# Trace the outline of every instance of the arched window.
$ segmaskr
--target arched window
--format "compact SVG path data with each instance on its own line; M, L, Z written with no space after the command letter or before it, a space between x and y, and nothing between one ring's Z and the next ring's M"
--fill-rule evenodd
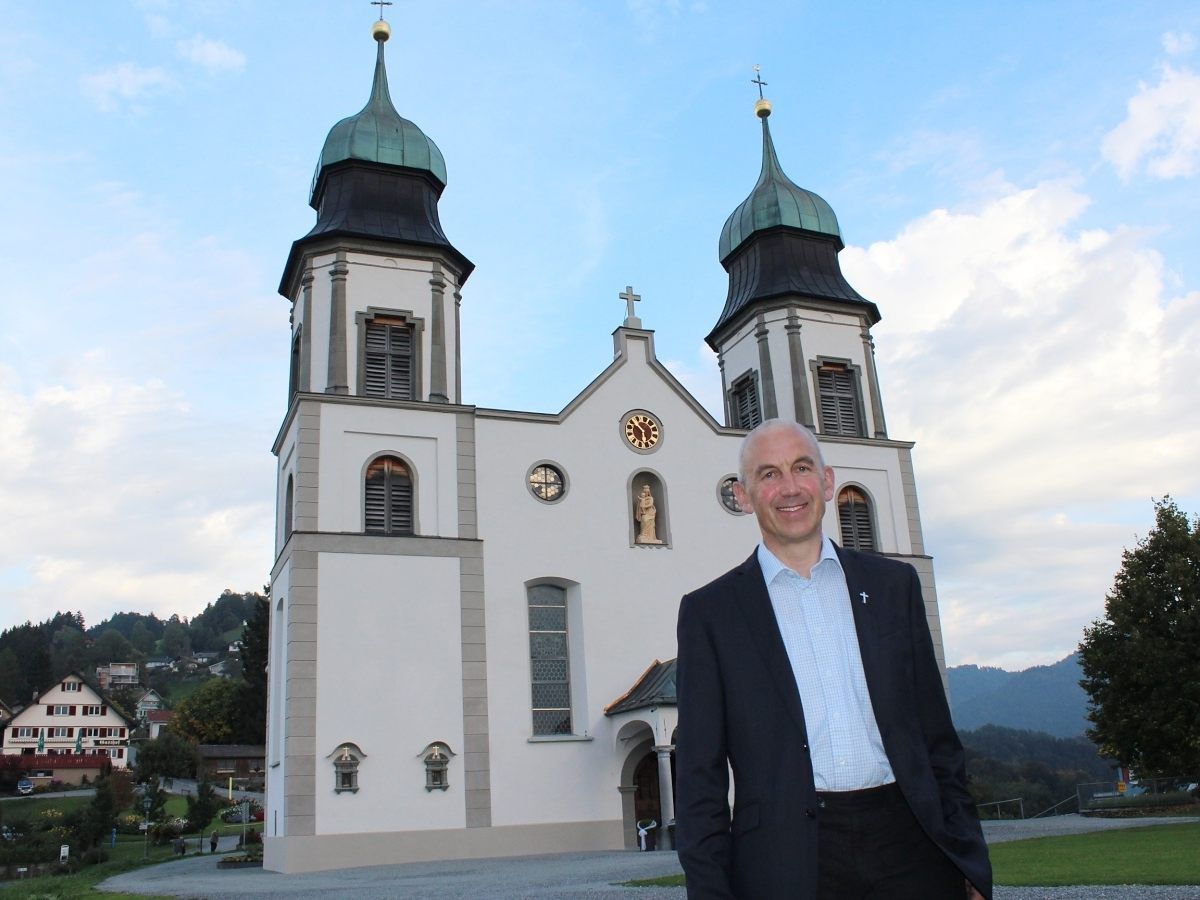
M382 456L373 461L367 469L364 496L364 529L367 533L380 534L412 534L414 530L413 501L413 490L411 474L406 464L396 457Z
M838 510L842 543L844 547L861 551L874 552L876 548L870 502L862 491L855 487L845 487L838 495Z
M293 528L294 488L293 476L289 474L286 484L284 502L284 509L283 536L285 541L291 536Z
M568 735L572 733L572 724L567 593L564 588L551 584L539 584L528 587L529 637L530 641L532 729L535 736Z

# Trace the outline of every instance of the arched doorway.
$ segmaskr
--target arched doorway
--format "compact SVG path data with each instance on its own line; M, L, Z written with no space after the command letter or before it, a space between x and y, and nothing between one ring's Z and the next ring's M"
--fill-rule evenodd
M648 841L657 849L672 849L673 843L667 833L668 819L673 817L673 813L664 814L662 799L662 783L659 752L652 746L634 754L637 759L632 775L633 799L633 822L636 834L637 824L648 820L656 823L656 827L652 829ZM675 755L670 753L672 792L675 778ZM672 802L670 808L675 809Z
M634 807L635 823L650 819L661 825L662 821L657 753L652 749L640 759L635 768L633 777L634 789Z

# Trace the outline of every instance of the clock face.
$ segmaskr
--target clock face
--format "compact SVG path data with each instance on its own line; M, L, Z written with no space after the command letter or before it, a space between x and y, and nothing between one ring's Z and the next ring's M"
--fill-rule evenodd
M661 429L659 423L652 417L644 413L635 413L627 417L624 424L624 434L626 439L631 446L640 450L648 450L654 448L659 442L661 435Z

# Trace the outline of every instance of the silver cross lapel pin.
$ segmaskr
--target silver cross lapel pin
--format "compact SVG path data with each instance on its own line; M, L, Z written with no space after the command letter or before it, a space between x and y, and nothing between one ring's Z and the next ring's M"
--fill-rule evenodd
M865 605L869 598L869 594L864 591L860 593L861 602Z

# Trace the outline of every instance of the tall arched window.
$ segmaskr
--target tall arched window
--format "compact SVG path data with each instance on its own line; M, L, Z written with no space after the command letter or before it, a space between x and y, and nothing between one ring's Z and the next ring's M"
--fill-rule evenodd
M367 533L382 534L412 534L414 530L413 501L413 488L411 474L406 464L396 457L382 456L373 461L367 469L364 496L364 529Z
M291 536L293 528L294 488L293 476L289 474L286 484L284 501L283 524L283 537L285 541Z
M874 552L876 548L870 503L864 492L855 487L845 487L838 495L838 508L842 545L848 548L863 551Z
M528 587L529 635L530 639L532 728L534 736L567 735L572 733L572 722L567 593L564 588L551 584L539 584Z

